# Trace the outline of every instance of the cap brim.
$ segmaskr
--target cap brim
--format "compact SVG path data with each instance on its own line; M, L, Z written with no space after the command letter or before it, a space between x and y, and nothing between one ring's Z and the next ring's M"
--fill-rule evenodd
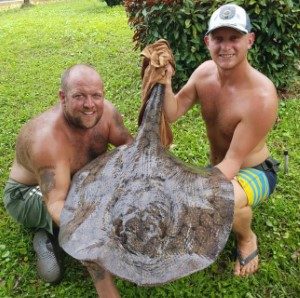
M246 29L232 25L228 24L229 25L222 25L214 27L207 31L205 35L207 35L213 31L220 28L227 28L236 29L234 30L241 32L239 33L245 34L249 33Z

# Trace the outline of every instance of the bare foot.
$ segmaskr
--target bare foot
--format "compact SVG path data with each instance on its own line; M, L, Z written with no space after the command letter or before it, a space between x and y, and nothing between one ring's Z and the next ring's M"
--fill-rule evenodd
M234 274L237 276L245 276L250 275L254 273L258 270L258 264L259 262L257 254L257 238L255 234L253 232L253 236L250 239L245 241L241 241L237 240L237 249L238 255L235 266L234 270Z

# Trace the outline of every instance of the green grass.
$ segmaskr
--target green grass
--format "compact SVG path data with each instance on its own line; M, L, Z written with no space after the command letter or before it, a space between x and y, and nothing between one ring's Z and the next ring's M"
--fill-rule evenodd
M0 152L0 189L4 188L14 156L15 140L21 126L29 119L57 102L60 74L67 67L75 63L82 62L94 64L104 79L106 90L106 97L112 101L124 116L125 123L132 133L136 133L141 88L139 52L133 51L132 32L128 26L126 16L122 7L108 8L105 3L97 0L76 0L44 3L27 9L0 10L0 100L1 108L0 121L1 125ZM261 261L260 271L253 276L246 278L233 278L232 273L233 261L231 257L233 246L232 236L217 261L207 269L163 286L150 288L140 287L120 279L115 280L122 297L300 297L300 288L299 284L300 268L299 254L300 246L300 206L299 202L300 168L300 101L296 99L280 102L280 120L270 135L269 143L272 154L283 163L283 150L289 150L290 169L288 174L279 173L279 184L276 191L267 204L259 207L255 210L254 228L258 235ZM68 256L65 260L66 270L63 282L56 286L47 285L37 277L31 232L23 229L8 216L1 200L0 207L0 297L95 297L96 293L89 276L80 264ZM204 165L208 162L207 155L208 146L204 126L198 115L198 110L195 108L173 126L175 138L173 152L182 159L195 165Z

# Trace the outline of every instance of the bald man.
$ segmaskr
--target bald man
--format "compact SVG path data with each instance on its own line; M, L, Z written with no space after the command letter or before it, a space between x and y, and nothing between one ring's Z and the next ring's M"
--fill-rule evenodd
M108 143L117 146L132 143L132 138L123 123L121 115L111 103L105 99L103 82L100 76L92 66L80 64L71 67L64 72L61 79L61 88L59 92L60 101L57 105L29 121L21 130L16 143L16 155L4 193L4 201L6 209L16 221L29 228L34 228L36 232L33 241L34 248L37 254L37 264L39 275L47 282L56 283L62 279L62 268L58 250L57 240L54 234L60 223L60 217L70 185L73 174L96 157L107 151ZM88 268L95 282L97 291L103 297L118 297L117 291L113 284L110 274L96 268Z

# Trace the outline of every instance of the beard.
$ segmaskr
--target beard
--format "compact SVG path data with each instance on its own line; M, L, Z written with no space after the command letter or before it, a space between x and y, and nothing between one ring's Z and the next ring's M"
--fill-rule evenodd
M67 111L65 109L64 113L65 117L69 124L76 128L84 129L88 129L92 128L97 125L101 117L100 115L96 114L95 115L93 118L89 117L81 116L76 116L72 115Z

